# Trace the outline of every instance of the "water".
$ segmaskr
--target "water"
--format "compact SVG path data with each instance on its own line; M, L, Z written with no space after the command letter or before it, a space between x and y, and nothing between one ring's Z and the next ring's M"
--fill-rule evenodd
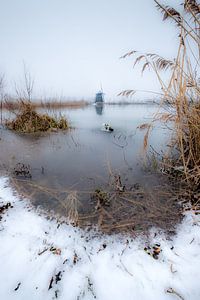
M67 132L28 135L24 134L16 134L7 130L1 130L1 147L0 160L8 169L12 169L16 163L21 162L30 165L33 178L47 179L54 185L68 185L76 184L81 188L87 188L88 177L98 182L101 176L104 181L108 174L108 164L113 169L120 173L129 172L130 176L142 180L141 176L141 172L143 152L143 139L145 131L135 130L140 124L150 122L153 114L157 110L157 106L147 105L142 105L112 106L106 105L101 113L101 107L90 106L84 109L68 110L63 110L62 114L66 116L69 120L73 129ZM156 150L162 149L166 143L168 132L157 126L151 134L149 142ZM110 123L115 131L111 133L101 131L102 123Z
M138 184L144 189L148 189L159 184L158 177L144 172L144 164L143 139L146 131L141 131L136 128L141 124L151 122L153 114L159 109L156 105L131 105L122 106L114 105L106 105L102 108L91 105L83 109L69 110L63 110L62 114L68 118L73 128L69 131L63 132L35 134L34 135L18 134L5 129L1 129L0 134L0 156L1 168L11 173L19 162L30 166L30 171L32 176L31 183L39 185L43 187L60 192L61 203L65 198L65 192L74 191L78 191L81 204L80 209L83 212L87 212L90 205L89 196L96 188L105 189L110 189L111 174L120 176L121 183L130 189L133 186ZM160 126L156 126L152 132L149 139L149 144L158 152L165 147L169 139L169 132ZM35 205L44 207L46 209L51 209L64 215L63 207L58 200L54 196L50 197L45 197L44 193L37 193L37 197L33 197ZM109 123L115 130L110 133L101 131L102 123Z

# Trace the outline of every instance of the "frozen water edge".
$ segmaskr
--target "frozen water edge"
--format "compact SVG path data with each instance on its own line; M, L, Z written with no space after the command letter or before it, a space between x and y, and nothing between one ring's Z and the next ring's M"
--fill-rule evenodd
M159 235L154 238L152 233L151 243L160 242L162 251L156 261L144 251L145 242L142 238L132 239L128 238L129 242L127 245L127 238L116 236L106 236L90 238L88 233L68 225L63 224L58 227L56 221L47 220L29 208L26 202L21 200L11 189L6 178L0 178L0 206L8 202L12 202L13 208L6 210L0 223L0 299L4 300L17 299L23 300L32 299L42 300L58 298L68 300L83 299L118 300L127 299L158 300L173 299L196 300L200 299L200 289L199 285L200 273L200 229L199 218L191 213L187 214L182 223L177 229L177 235L171 240L166 239L164 235ZM54 246L57 250L49 251Z

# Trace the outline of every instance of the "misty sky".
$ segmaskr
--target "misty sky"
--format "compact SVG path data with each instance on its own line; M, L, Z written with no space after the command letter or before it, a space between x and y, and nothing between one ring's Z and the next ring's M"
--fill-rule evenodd
M123 89L134 89L157 90L158 86L152 73L149 73L142 77L138 69L132 70L133 58L122 60L118 58L131 49L157 53L168 58L173 58L176 52L177 40L177 32L173 25L168 22L162 23L162 17L155 7L154 0L22 0L0 0L0 72L6 74L6 89L13 92L14 82L19 82L23 72L23 60L35 79L35 94L43 96L58 96L91 98L100 87L100 82L108 98L114 98ZM178 0L169 0L161 3L178 4Z

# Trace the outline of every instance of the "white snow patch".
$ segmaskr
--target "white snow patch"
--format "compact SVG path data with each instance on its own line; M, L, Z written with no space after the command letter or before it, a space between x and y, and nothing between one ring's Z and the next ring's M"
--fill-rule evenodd
M28 209L28 204L19 197L9 186L7 178L0 178L0 206L10 201L14 207L6 210L0 223L0 300L17 299L21 300L34 299L39 300L58 299L73 300L77 299L124 300L166 300L174 299L195 300L200 300L200 235L199 218L191 213L186 216L177 230L177 235L170 240L163 235L151 239L151 245L159 241L162 250L157 261L143 250L146 244L143 238L132 239L125 237L113 236L91 237L89 233L65 224L58 226L57 221L49 221L32 210ZM57 249L50 252L51 246ZM60 280L56 282L56 276Z

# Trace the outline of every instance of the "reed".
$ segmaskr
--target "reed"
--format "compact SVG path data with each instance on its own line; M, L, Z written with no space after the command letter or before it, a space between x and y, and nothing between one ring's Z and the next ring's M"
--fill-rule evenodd
M175 59L166 59L155 53L140 53L134 50L125 54L122 58L131 56L135 56L135 61L134 66L142 62L141 73L148 69L156 73L162 92L162 99L160 107L165 109L167 104L171 109L164 113L157 113L154 117L154 122L157 121L167 123L172 122L173 134L170 155L166 155L163 161L163 167L170 168L179 167L179 179L181 178L183 182L188 184L191 188L195 190L200 188L200 78L199 74L200 60L200 5L198 1L194 0L185 0L181 7L181 11L178 11L172 7L166 6L162 4L158 1L154 0L157 8L163 15L163 21L172 20L178 31L178 44L177 55ZM148 142L148 138L152 124L149 124L145 138L144 147L147 147ZM136 90L129 90L120 94L128 96L135 94ZM168 80L163 79L162 72L168 72L169 76Z

